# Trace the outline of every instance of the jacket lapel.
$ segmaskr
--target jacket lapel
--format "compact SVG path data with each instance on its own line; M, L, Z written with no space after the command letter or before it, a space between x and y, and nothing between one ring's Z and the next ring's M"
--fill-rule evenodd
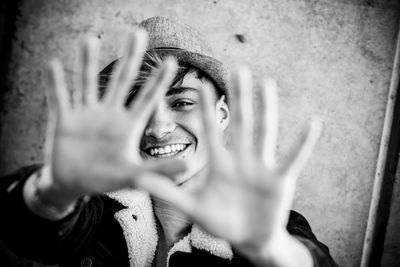
M114 216L121 226L127 243L130 266L135 267L146 267L151 266L155 256L158 239L157 228L151 200L148 193L136 190L127 189L105 194L125 206L124 208L114 214ZM233 253L230 244L222 239L214 237L206 232L196 225L193 225L190 233L175 244L168 253L167 267L171 255L178 251L190 253L193 247L198 249L205 250L214 255L229 260L233 258Z
M150 198L147 193L136 190L127 189L106 194L126 207L124 208L114 214L115 219L118 221L122 228L127 245L130 267L144 267L151 266L154 258L158 240L157 229Z
M213 236L203 230L197 225L193 225L190 235L191 245L198 249L205 250L214 255L222 258L231 260L233 258L233 254L232 249L229 243L222 239Z

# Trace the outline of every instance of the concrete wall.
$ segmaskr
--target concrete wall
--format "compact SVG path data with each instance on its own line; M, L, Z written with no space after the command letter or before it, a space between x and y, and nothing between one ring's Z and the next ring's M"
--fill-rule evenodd
M158 14L178 19L195 27L202 31L215 49L217 57L231 66L243 62L251 66L256 78L270 76L276 79L280 86L280 112L281 116L280 135L278 151L281 159L285 157L302 130L305 123L313 115L318 115L324 122L323 134L310 162L300 177L296 195L295 208L306 216L319 239L330 247L332 254L341 266L359 266L365 230L392 66L400 6L398 1L385 1L325 0L319 1L299 0L245 1L223 0L191 1L176 0L128 1L106 0L93 1L63 0L46 1L42 0L30 1L24 0L21 6L21 16L17 23L17 34L13 44L13 57L9 79L9 90L5 92L2 104L0 141L2 157L0 163L0 172L5 173L24 165L41 161L42 157L45 126L47 116L42 78L44 65L49 56L57 56L64 61L68 74L72 74L76 68L78 45L88 33L97 35L103 42L101 65L105 65L118 55L120 46L126 36L141 20ZM389 266L400 265L398 260L386 258ZM237 34L244 35L243 41L236 38Z

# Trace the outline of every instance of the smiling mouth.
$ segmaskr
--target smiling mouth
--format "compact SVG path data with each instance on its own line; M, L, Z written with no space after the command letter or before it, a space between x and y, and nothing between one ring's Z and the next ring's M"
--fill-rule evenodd
M171 144L173 145L169 145L157 147L151 147L143 151L148 155L154 158L165 158L174 156L181 153L187 149L190 145L191 144Z

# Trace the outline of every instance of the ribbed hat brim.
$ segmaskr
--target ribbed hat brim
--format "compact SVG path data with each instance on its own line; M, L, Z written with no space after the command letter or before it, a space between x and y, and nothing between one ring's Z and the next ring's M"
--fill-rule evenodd
M228 103L229 105L230 95L228 80L228 71L221 62L214 58L204 55L197 53L179 49L161 48L147 50L148 52L155 51L161 57L165 57L169 55L175 57L178 61L179 64L189 65L199 69L206 73L216 84L220 88L221 92L226 98L226 103ZM116 59L105 67L99 74L99 81L102 86L100 89L100 95L104 95L103 94L106 89L105 86L109 80L109 75L112 71L115 65L120 59Z
M177 59L180 64L188 64L201 70L211 77L215 83L219 86L222 93L226 96L228 102L230 98L228 87L228 72L223 63L214 58L204 55L184 50L179 49L159 48L156 49L152 49L157 52L156 53L162 57L169 55L173 56Z

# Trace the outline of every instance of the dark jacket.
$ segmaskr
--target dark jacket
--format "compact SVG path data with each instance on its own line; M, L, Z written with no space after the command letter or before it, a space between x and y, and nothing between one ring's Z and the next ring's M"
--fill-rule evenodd
M0 237L7 246L17 254L47 264L54 264L58 263L63 266L150 266L154 257L158 239L156 223L150 198L146 193L132 190L124 190L110 194L96 195L80 200L74 212L62 220L54 222L40 218L29 211L22 198L22 190L25 180L40 166L32 166L20 170L0 180L0 205L2 214L6 214L0 220ZM177 243L170 251L169 266L252 266L252 264L232 249L229 244L222 240L211 236L194 224L190 233L182 240ZM305 218L295 211L291 211L287 228L289 232L307 246L314 258L315 266L337 266L331 257L328 248L317 240Z

